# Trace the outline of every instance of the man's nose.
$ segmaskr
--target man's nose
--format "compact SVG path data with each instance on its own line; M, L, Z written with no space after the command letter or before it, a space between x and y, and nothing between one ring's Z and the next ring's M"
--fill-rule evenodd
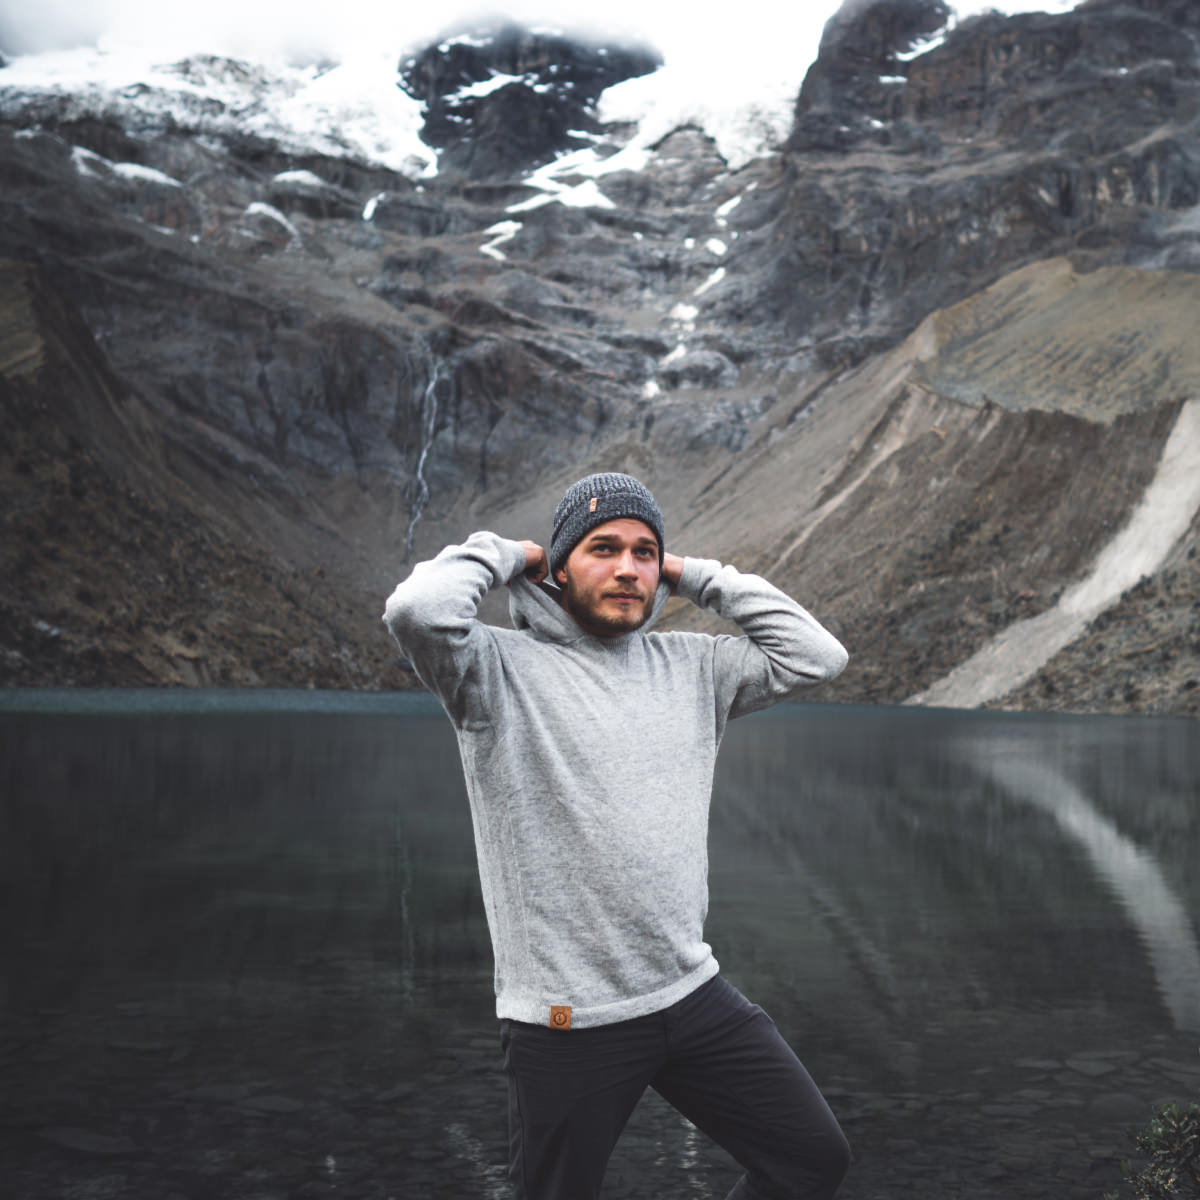
M636 577L637 573L636 568L636 564L632 552L627 550L619 555L617 562L617 573L622 576Z

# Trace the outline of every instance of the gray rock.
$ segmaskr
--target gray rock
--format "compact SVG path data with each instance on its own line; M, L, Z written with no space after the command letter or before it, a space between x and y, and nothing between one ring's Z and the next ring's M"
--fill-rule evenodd
M579 143L573 131L599 129L593 110L600 93L612 84L656 70L662 58L652 51L627 45L586 44L578 40L508 22L449 32L401 64L401 82L407 92L425 103L426 120L421 136L430 145L441 149L441 168L466 172L473 179L504 177L551 160L555 154ZM490 82L497 77L510 79L497 88Z
M1150 1103L1135 1095L1123 1092L1110 1092L1095 1096L1089 1103L1088 1110L1097 1120L1112 1123L1124 1122L1131 1125L1148 1120L1153 1107Z
M731 386L738 378L738 367L724 355L716 351L700 349L688 352L659 369L659 377L671 388L719 388Z
M1075 1071L1090 1078L1097 1078L1111 1073L1119 1069L1117 1064L1102 1058L1093 1058L1076 1055L1066 1060L1066 1066Z

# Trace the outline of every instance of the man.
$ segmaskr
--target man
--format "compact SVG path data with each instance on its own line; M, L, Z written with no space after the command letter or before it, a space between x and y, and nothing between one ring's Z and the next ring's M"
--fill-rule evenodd
M387 601L385 621L420 677L439 697L456 728L472 812L482 889L495 954L495 985L510 1096L510 1174L518 1200L596 1200L610 1153L640 1096L650 1085L746 1168L729 1200L825 1200L833 1195L850 1162L845 1138L815 1085L765 1013L724 981L702 931L707 908L707 821L716 752L727 720L791 697L800 688L837 675L848 659L841 644L796 603L760 578L718 563L666 553L662 514L647 488L628 475L608 473L588 476L567 489L555 513L550 549L481 532L419 565ZM745 637L647 632L672 592L737 623ZM485 625L475 615L486 591L508 584L513 630Z

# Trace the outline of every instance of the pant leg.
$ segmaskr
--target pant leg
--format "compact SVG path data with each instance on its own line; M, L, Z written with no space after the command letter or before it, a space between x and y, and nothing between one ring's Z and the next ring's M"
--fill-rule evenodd
M727 1200L831 1200L850 1165L849 1147L837 1121L810 1076L766 1013L718 976L669 1012L667 1061L651 1084L666 1100L735 1158L747 1171Z
M597 1200L610 1154L632 1111L663 1062L665 1046L662 1021L651 1017L595 1028L563 1031L512 1021L502 1021L501 1034L509 1092L510 1175L516 1200Z

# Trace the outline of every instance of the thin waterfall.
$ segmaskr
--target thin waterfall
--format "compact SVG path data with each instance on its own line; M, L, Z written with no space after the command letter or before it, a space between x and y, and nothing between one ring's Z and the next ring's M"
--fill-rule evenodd
M404 561L408 562L412 553L415 528L422 515L430 494L428 483L424 473L435 435L438 412L437 386L441 373L441 364L437 363L423 394L421 409L421 445L413 485L414 492L409 523L406 531L404 547Z

